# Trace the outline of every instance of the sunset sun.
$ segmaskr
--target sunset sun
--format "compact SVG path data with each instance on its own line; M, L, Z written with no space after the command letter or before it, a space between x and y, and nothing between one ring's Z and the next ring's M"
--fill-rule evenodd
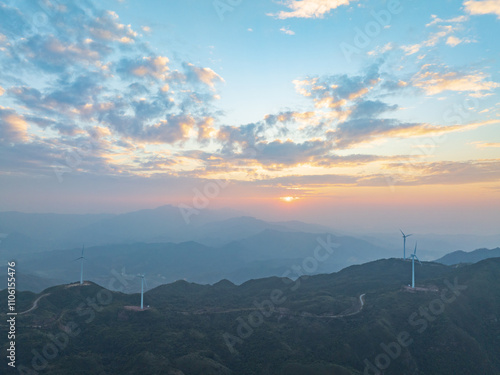
M287 203L290 203L301 198L298 197L286 196L284 197L280 197L280 201L281 200Z

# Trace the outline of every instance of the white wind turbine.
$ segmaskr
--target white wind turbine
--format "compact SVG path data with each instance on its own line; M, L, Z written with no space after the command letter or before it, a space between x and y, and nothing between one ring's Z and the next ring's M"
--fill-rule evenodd
M80 260L81 269L80 276L80 285L84 284L83 283L83 264L86 259L84 256L84 244L82 247L81 256L74 260Z
M415 259L422 265L417 256L416 257L417 243L415 243L415 247L414 252L411 256L412 258L412 288L415 288L415 276L414 263Z
M140 278L141 278L141 310L143 310L143 303L144 289L144 285L145 283L147 288L147 283L145 279L145 275L144 274L140 274L136 276Z
M400 231L402 234L404 241L404 260L406 260L405 250L406 244L406 238L412 235L412 234L405 235L403 231L400 228Z

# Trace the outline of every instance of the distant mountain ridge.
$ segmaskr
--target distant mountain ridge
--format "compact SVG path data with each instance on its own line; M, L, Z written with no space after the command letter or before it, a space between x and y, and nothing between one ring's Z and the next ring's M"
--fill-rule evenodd
M147 273L149 283L153 286L175 281L181 279L204 284L211 284L223 279L239 284L251 279L273 276L281 276L286 274L293 278L306 274L331 273L354 264L358 264L377 259L381 256L392 256L390 252L362 240L346 236L337 236L327 233L288 232L265 228L263 231L245 238L236 240L219 247L209 246L193 241L177 243L146 243L116 244L86 247L84 272L86 279L106 286L117 271L133 279L137 273ZM56 250L18 256L19 289L25 290L39 291L39 288L27 283L23 280L23 275L72 282L79 274L79 264L73 260L81 254L79 247L69 250ZM130 281L127 285L127 291L137 291L138 283ZM6 269L3 265L0 269L0 275L6 273ZM26 281L35 279L26 277Z
M94 246L121 243L150 242L176 242L195 241L206 245L217 246L256 234L265 229L288 231L320 232L331 231L331 229L318 225L294 221L273 223L240 214L231 210L201 210L198 215L191 216L189 222L185 221L178 207L170 205L166 205L153 209L147 209L116 215L107 214L97 215L39 214L12 212L0 212L0 233L3 237L0 243L0 250L19 253L25 253L75 247L83 244Z
M491 258L500 257L500 247L493 249L478 249L470 252L466 252L461 250L450 253L436 260L436 262L441 263L447 265L453 265L463 263L476 263L483 260Z

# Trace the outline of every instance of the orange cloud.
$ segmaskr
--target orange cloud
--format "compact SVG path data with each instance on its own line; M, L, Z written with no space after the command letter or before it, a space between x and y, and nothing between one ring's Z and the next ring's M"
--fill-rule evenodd
M480 142L473 142L472 144L479 148L500 148L500 143L496 143Z
M368 143L389 138L401 138L431 136L438 136L446 133L467 131L475 129L479 127L497 123L500 123L500 120L491 120L463 125L457 125L443 126L427 124L397 124L394 120L378 119L361 119L340 124L336 130L328 132L335 141L338 148L349 148L355 145Z
M0 128L0 142L14 142L16 143L20 142L24 142L28 140L28 126L23 116L18 114L12 109L0 106L0 123L2 124Z
M485 74L481 73L462 75L456 72L443 73L428 71L424 71L418 73L413 79L413 84L418 87L422 88L428 95L435 95L445 91L456 91L461 92L465 91L474 92L478 96L484 95L482 91L490 91L500 86L498 83L491 81L486 81L486 77Z
M223 78L219 76L216 72L209 68L202 68L198 67L188 62L187 66L192 73L198 78L198 80L204 83L209 87L213 88L217 82L225 82Z
M484 0L480 1L471 0L463 2L465 9L469 14L474 15L478 15L493 14L497 15L498 19L500 19L500 0Z
M159 56L154 58L150 57L144 57L143 59L144 63L136 67L131 70L132 74L139 76L151 76L164 81L167 77L167 73L169 70L168 64L169 60L167 57Z
M92 25L89 29L90 33L95 37L102 40L118 41L125 44L133 43L136 36L137 38L137 33L131 27L131 25L125 25L118 22L119 17L114 11L107 11L103 16L95 19Z

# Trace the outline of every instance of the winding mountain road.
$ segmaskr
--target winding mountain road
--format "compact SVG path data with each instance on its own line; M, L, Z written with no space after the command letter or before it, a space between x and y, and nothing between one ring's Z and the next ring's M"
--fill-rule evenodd
M361 312L364 306L365 302L364 300L365 294L361 294L359 297L359 307L354 311L346 313L341 313L337 315L318 315L307 313L295 313L286 309L278 309L277 313L284 316L295 316L313 318L333 319L351 316L355 315ZM205 310L193 312L181 311L180 313L187 315L196 315L219 314L223 314L236 312L251 311L255 311L260 309L254 308L241 308L237 309L230 309L215 311L213 310L209 311Z
M19 315L25 314L30 312L34 310L38 307L38 303L42 298L46 297L51 294L49 292L38 297L33 303L32 307L29 309L25 311L19 313Z
M348 313L343 313L336 315L316 316L314 317L323 318L339 318L351 316L355 315L361 312L365 304L364 299L365 294L361 294L359 297L360 304L358 309L356 311Z

